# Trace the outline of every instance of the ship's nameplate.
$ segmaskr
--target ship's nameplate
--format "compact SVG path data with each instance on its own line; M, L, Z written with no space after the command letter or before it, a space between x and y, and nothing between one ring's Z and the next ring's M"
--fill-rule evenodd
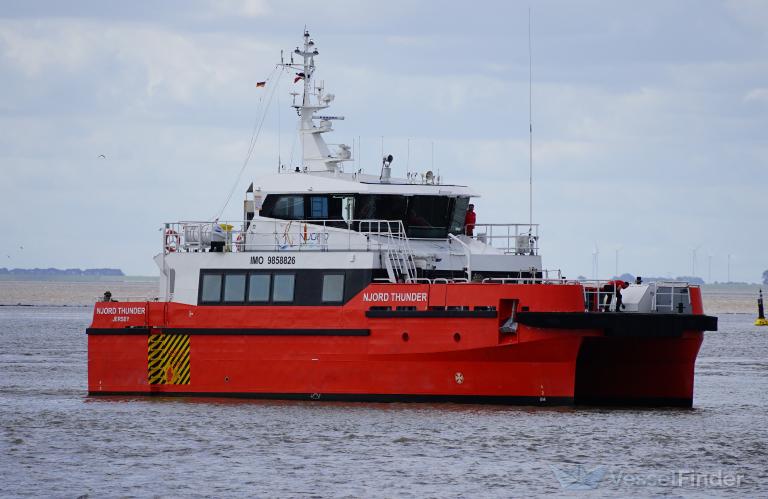
M363 294L363 302L427 302L427 292L367 292Z

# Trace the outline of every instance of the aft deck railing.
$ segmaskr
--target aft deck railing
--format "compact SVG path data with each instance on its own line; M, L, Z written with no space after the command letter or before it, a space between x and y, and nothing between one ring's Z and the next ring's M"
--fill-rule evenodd
M679 312L691 312L690 288L697 286L685 281L654 281L647 284L653 287L652 292L652 299L650 308L651 312L664 312L668 313ZM580 280L576 282L583 286L584 293L585 311L616 311L615 280Z
M514 223L510 224L473 224L473 234L472 238L480 242L485 243L506 253L520 255L534 255L538 254L539 224L521 224Z
M160 301L160 296L132 295L126 295L114 294L108 301L103 295L92 298L94 302L105 303L119 303L124 302L128 303L149 302L156 302Z

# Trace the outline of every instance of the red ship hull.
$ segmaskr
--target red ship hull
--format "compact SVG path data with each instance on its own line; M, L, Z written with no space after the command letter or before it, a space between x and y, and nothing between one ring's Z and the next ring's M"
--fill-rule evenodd
M692 405L694 364L704 334L698 330L627 335L596 323L595 327L543 327L526 324L525 313L583 314L584 302L581 285L424 284L374 284L342 307L296 307L198 306L158 302L97 304L88 339L88 390L90 395L165 395L384 401L437 401L563 405L578 403L602 403L688 406ZM365 297L388 298L394 291L415 299L411 302L378 300L373 310ZM520 318L513 332L500 329L514 312ZM701 318L700 294L693 298Z

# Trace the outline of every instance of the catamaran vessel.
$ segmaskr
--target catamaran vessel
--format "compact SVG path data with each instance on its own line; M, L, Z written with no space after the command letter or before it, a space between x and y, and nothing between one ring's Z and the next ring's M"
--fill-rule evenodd
M545 405L618 404L691 407L693 398L694 366L705 330L716 330L717 318L704 315L700 287L682 282L634 283L623 289L616 281L576 281L543 268L537 223L486 224L469 222L468 206L477 193L468 186L449 184L431 171L394 178L391 155L384 158L378 175L345 170L344 164L353 160L349 145L329 146L324 139L336 117L323 114L335 98L315 78L318 49L306 30L302 45L279 67L303 81L303 94L293 93L302 151L301 165L254 179L245 194L242 219L231 223L218 220L165 223L162 234L162 251L154 258L161 274L158 297L97 302L88 335L88 394L93 395L199 396L358 401L419 401ZM616 309L616 287L624 305Z

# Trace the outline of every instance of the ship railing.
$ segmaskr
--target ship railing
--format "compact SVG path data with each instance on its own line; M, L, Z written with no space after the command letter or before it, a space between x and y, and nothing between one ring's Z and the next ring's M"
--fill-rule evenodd
M531 269L531 276L493 278L483 278L480 282L487 283L512 284L563 284L574 283L563 278L561 270L557 269L552 270L546 269L541 270L535 269Z
M537 255L539 251L538 243L539 239L539 224L524 224L516 223L502 224L490 223L488 224L474 224L472 238L480 242L487 244L508 254L523 255Z
M478 278L479 273L471 280L467 278L434 278L418 277L411 279L410 283L417 284L459 284L463 283L502 284L555 284L559 285L566 284L578 284L578 281L567 280L562 277L560 270L537 270L536 272L542 274L542 276L532 277L525 277L483 278ZM389 278L376 278L372 280L377 283L386 283L391 282ZM550 277L550 275L555 275L558 277Z
M165 224L162 236L163 248L166 254L174 252L202 252L210 250L212 240L223 241L222 252L251 251L329 251L337 250L380 251L389 243L396 242L406 254L410 254L410 243L402 220L354 219L300 220L256 219L251 221L182 221ZM537 255L539 251L538 242L538 224L474 224L472 238L509 254L522 255Z
M690 312L692 307L690 295L690 283L683 281L655 281L655 290L652 301L652 310L659 312L663 312L672 313L677 312L681 313L686 312Z
M661 313L690 312L692 307L689 289L696 286L684 281L654 281L647 283L652 289L651 311ZM585 311L616 311L615 279L582 279L574 281L565 281L579 284L583 287Z
M205 252L209 251L236 252L267 251L377 251L398 250L403 257L410 255L409 262L403 264L403 270L415 270L412 258L412 253L404 225L401 220L354 219L302 220L257 219L246 223L226 221L184 221L165 224L163 234L163 247L165 254L177 252ZM212 249L212 242L216 243L216 249Z
M431 278L419 277L411 279L410 284L430 284L428 285L437 284L466 284L472 282L465 278ZM388 278L374 278L372 282L379 284L389 284L393 282ZM396 284L402 284L401 282ZM480 281L475 281L476 283Z
M161 300L158 296L134 295L112 295L110 302L118 303L125 302L131 303L150 302L157 302ZM94 302L108 302L103 295L92 298Z

